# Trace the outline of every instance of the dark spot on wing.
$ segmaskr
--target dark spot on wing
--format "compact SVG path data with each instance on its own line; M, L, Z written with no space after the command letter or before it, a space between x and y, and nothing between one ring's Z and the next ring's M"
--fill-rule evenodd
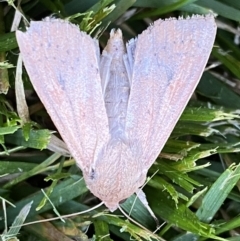
M62 75L61 74L60 72L58 75L58 81L60 85L64 90L65 87L65 81Z
M93 180L95 179L95 171L92 167L90 175L90 179Z

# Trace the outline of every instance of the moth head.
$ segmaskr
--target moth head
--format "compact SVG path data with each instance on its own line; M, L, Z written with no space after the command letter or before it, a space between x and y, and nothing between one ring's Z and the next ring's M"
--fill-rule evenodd
M111 212L115 211L118 208L119 204L123 202L134 193L142 186L145 180L146 176L144 175L134 175L137 173L132 172L130 177L119 172L111 175L108 175L107 178L102 178L100 173L98 176L97 171L97 169L95 175L93 179L85 177L86 182L87 186L93 194L103 201L106 206L108 207Z
M96 161L96 165L87 173L84 173L84 178L86 182L87 186L93 194L103 201L110 211L116 210L121 202L129 197L139 189L143 185L146 178L146 173L145 168L142 167L140 160L135 157L131 156L131 152L125 154L123 148L110 148Z

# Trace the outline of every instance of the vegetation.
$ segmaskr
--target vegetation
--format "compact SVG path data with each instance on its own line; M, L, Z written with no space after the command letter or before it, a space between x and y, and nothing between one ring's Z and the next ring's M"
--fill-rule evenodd
M212 240L239 240L240 219L239 215L240 205L239 181L240 173L240 119L240 90L238 81L240 80L240 34L238 24L240 20L240 2L236 0L96 0L85 1L81 0L44 0L22 1L20 6L10 1L0 3L0 93L0 156L0 194L2 205L0 212L1 240L87 240L92 239L105 241L114 240L169 240L173 241ZM24 68L23 72L24 92L22 86L21 67L16 71L18 51L15 33L16 27L11 30L14 17L17 12L21 12L24 16L19 26L24 29L29 19L39 20L52 14L57 17L68 19L93 36L99 36L101 46L105 46L110 28L121 28L126 39L132 38L147 28L149 22L163 18L213 13L216 17L218 31L214 47L206 69L197 88L196 93L185 110L159 157L149 171L151 178L143 188L150 206L160 223L160 227L155 234L151 233L156 229L156 222L143 205L134 195L121 205L122 209L142 226L133 223L118 210L112 214L102 206L93 211L67 218L59 218L64 215L76 213L94 206L100 202L86 188L81 172L76 166L74 160L64 155L68 152L58 138L52 136L54 126L34 91ZM42 220L41 223L26 225L21 224ZM58 217L59 219L49 222L47 218Z

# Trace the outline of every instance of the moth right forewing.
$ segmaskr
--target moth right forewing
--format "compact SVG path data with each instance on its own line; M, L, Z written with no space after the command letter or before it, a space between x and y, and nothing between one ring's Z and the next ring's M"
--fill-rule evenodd
M102 92L99 70L99 65L98 54L96 50L96 41L84 33L79 31L78 27L64 21L53 19L48 20L50 21L31 22L31 26L25 34L19 31L16 34L20 50L23 57L24 63L34 88L47 110L50 116L68 147L73 156L82 170L88 170L99 151L108 139L108 122Z
M127 112L126 125L126 133L133 147L137 149L138 159L143 160L146 170L152 165L171 133L175 125L198 83L212 49L216 32L216 26L213 16L193 16L192 18L184 19L176 19L158 20L138 37L134 54L134 61L131 84L131 88Z

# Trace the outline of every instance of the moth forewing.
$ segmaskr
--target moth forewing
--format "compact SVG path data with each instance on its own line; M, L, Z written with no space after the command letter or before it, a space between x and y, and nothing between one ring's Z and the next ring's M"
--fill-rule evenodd
M157 20L146 30L138 36L134 53L134 63L131 83L131 89L128 106L126 121L126 133L132 145L137 145L139 159L144 163L146 170L151 166L159 154L172 131L176 123L189 100L199 81L203 72L213 46L216 33L216 24L212 15L207 16L195 16L185 19L175 19Z
M25 66L34 88L50 116L80 168L85 172L89 172L96 154L108 140L108 123L102 91L99 70L98 57L96 53L96 41L83 32L80 32L78 27L68 22L56 19L48 18L43 21L36 22L32 22L27 32L16 31L16 35L18 43Z

